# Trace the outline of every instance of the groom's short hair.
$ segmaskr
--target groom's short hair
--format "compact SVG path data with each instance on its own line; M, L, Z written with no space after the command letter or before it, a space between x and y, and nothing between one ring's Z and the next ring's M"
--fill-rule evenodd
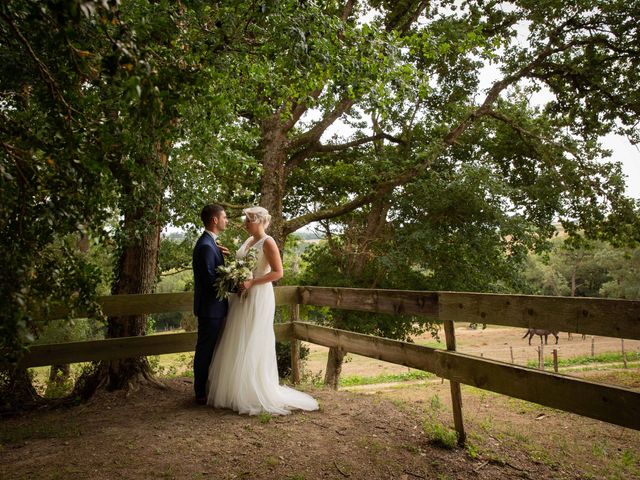
M224 210L224 207L218 204L209 204L204 206L201 212L201 221L206 228L210 223L214 217L218 217Z

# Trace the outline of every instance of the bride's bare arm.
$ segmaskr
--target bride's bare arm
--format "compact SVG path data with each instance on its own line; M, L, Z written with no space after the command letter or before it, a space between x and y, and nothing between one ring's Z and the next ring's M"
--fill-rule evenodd
M279 280L283 275L283 270L282 261L276 244L273 238L267 238L264 243L263 250L265 256L271 268L271 272L261 277L244 282L244 288L247 289L254 285L263 284Z

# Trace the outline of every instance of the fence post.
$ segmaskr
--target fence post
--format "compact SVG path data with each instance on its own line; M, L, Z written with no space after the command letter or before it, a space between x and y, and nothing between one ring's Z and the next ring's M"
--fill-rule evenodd
M291 336L290 339L291 367L291 379L293 384L300 384L300 340ZM293 322L299 321L299 304L293 304L291 307L291 313L290 320L293 333Z
M544 348L542 342L538 348L539 365L539 369L544 370Z
M621 347L623 362L625 370L626 369L628 368L627 359L625 350L624 345L624 339L621 339Z
M553 362L554 370L557 374L558 370L558 351L555 347L553 350Z
M459 382L450 381L450 385L452 400L452 405L455 428L458 434L458 445L464 446L466 439L466 435L464 429L462 411L462 404L460 384ZM444 320L444 327L447 350L452 351L456 350L455 332L453 320Z

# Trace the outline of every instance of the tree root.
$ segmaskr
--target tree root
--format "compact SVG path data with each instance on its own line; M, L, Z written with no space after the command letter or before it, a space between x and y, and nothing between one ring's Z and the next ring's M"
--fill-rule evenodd
M161 390L167 390L169 387L164 383L160 380L156 378L148 372L143 372L144 379L147 381L150 386L157 388Z
M93 368L81 376L76 383L76 387L74 393L83 400L87 401L100 390L113 391L121 390L125 392L125 396L128 397L133 393L137 392L142 386L148 386L164 390L168 387L154 377L145 359L126 359L119 361L106 361L93 364Z
M5 416L9 416L21 413L20 412L33 410L38 408L43 404L44 400L36 391L31 382L31 379L26 369L13 366L8 366L0 371L0 415Z
M162 390L166 390L169 388L165 384L155 378L147 372L141 372L132 378L128 381L126 386L124 389L126 392L125 396L128 398L131 394L139 391L143 386L147 386L158 389Z

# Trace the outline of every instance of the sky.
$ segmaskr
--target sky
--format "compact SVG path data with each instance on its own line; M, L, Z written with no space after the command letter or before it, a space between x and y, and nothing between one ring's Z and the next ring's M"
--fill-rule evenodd
M623 172L626 176L626 192L628 196L636 199L640 199L640 150L638 146L633 146L627 138L619 135L611 134L602 138L603 145L608 149L612 150L612 155L609 160L613 161L617 161L622 164Z

